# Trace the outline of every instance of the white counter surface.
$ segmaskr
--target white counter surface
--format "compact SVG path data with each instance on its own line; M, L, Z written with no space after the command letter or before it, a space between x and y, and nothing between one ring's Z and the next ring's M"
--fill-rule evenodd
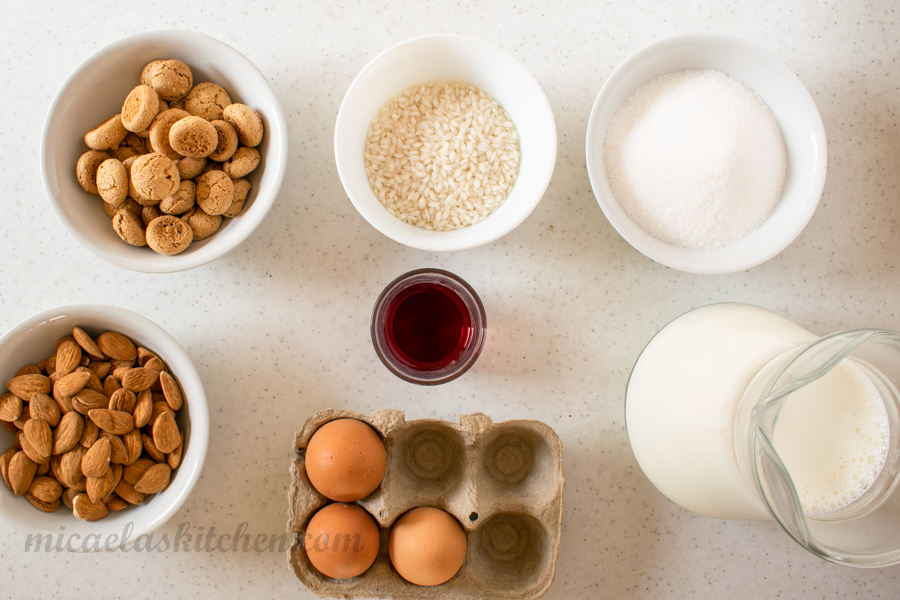
M623 393L631 367L645 343L665 323L689 309L712 302L743 301L773 309L818 334L865 326L899 329L900 107L900 12L891 0L744 2L508 2L298 2L278 1L192 3L24 3L5 5L0 34L0 104L5 142L0 149L4 188L0 204L0 332L41 309L74 302L107 302L143 313L172 334L192 357L207 387L212 424L208 458L201 480L184 506L161 531L174 538L181 524L228 533L245 521L248 534L278 534L285 530L292 434L312 412L334 406L365 412L390 407L405 410L409 418L435 417L456 420L460 413L483 411L498 421L517 417L545 420L564 442L567 485L562 542L556 579L546 598L897 598L900 569L852 570L821 561L794 544L773 522L724 522L692 515L668 501L644 478L629 449L623 422ZM268 77L286 112L290 141L288 170L280 196L261 227L238 249L207 266L170 276L137 274L109 266L83 249L55 218L41 185L38 155L42 123L52 98L67 75L94 51L126 34L158 28L185 28L213 35L245 54ZM646 44L672 34L700 31L738 34L778 55L804 82L821 111L828 139L829 169L823 200L808 227L783 254L752 270L724 276L689 275L664 268L635 251L608 224L592 195L584 161L584 136L590 108L604 81L621 61ZM371 58L397 41L434 31L467 33L498 45L523 62L543 86L556 116L559 138L557 167L547 193L533 214L511 234L483 248L448 255L406 249L379 234L360 217L343 192L333 160L332 131L341 98L354 77ZM6 573L1 595L18 598L128 597L181 598L314 597L294 578L281 552L184 552L75 554L25 551L24 537L0 522L0 560ZM394 378L377 359L369 339L369 315L383 285L407 270L427 266L449 269L470 282L486 304L490 333L482 358L463 379L430 390Z

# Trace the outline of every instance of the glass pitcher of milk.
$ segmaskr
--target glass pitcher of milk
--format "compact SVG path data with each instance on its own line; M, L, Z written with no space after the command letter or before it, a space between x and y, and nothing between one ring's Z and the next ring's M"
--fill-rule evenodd
M853 330L821 338L770 311L745 304L714 304L691 311L665 326L646 346L634 367L626 391L626 429L636 459L652 483L670 499L688 510L719 519L773 519L803 547L824 559L849 566L883 566L900 563L900 396L900 335L886 330Z

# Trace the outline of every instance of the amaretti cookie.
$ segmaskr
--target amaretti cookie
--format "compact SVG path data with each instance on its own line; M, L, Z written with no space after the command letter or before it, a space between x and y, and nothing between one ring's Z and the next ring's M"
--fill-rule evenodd
M196 195L196 185L192 180L181 181L178 191L171 196L165 199L160 203L159 208L163 213L171 215L181 215L194 207Z
M209 155L209 159L221 162L230 158L237 149L239 140L238 135L233 126L229 123L223 120L215 120L210 123L216 130L218 139L216 149Z
M189 91L185 99L184 109L192 115L204 118L208 121L222 119L224 108L231 104L231 99L227 92L220 86L214 83L208 82L204 82L199 84Z
M148 129L153 119L158 113L160 109L159 99L153 89L146 85L139 85L132 90L126 98L122 108L121 119L124 126L127 130L138 133L143 132Z
M234 194L234 198L231 207L221 216L231 218L238 216L242 210L247 196L252 185L244 179L233 180Z
M151 249L158 253L166 255L175 255L185 250L193 240L193 230L187 223L176 217L168 215L163 215L150 222L146 231L146 240Z
M128 181L128 173L123 163L117 159L109 158L98 166L96 178L96 182L99 194L105 202L114 205L122 203L127 196L129 188Z
M196 191L196 201L198 206L209 215L223 215L231 206L234 199L234 188L231 178L221 171L210 171L198 177Z
M217 135L216 128L208 121L203 118L195 116L188 116L173 124L169 133L169 142L172 148L181 155L197 158L207 157L217 149Z
M149 128L149 143L154 152L162 154L175 161L181 158L182 154L173 149L169 141L169 137L170 131L173 125L180 120L191 116L186 111L175 109L168 109L158 114L153 120Z
M97 150L91 150L81 155L76 164L76 177L79 183L84 190L89 193L99 195L96 178L99 166L111 157L105 152Z
M193 240L198 241L204 239L212 235L218 231L221 225L223 219L221 215L210 215L204 212L199 206L196 206L180 217L181 219L189 225L193 232Z
M123 162L130 157L137 156L148 153L147 142L132 132L127 132L125 137L120 143L118 147L115 151L116 158Z
M85 134L84 139L85 144L91 149L98 150L116 149L129 132L122 123L120 114L116 114L95 127Z
M127 243L133 246L147 246L147 241L144 232L143 224L139 216L128 210L119 210L113 218L112 223L113 228L120 238Z
M173 101L182 98L190 91L193 84L192 70L182 61L170 59L168 60L155 60L145 66L141 75L141 82L154 90L161 99L168 101Z
M263 123L258 113L245 104L235 103L224 108L223 113L224 120L232 125L236 129L241 144L250 147L255 147L261 142L263 135Z
M155 219L163 215L158 206L146 206L142 208L141 215L141 220L145 228Z
M176 165L179 171L182 180L188 180L193 179L203 173L207 165L208 159L204 158L183 157L176 161Z
M126 197L122 203L114 205L109 203L104 202L104 208L107 215L112 219L121 210L127 210L140 217L143 208L130 197Z
M260 154L255 148L245 147L239 147L232 157L228 160L223 162L222 169L227 175L233 179L242 178L254 170L259 164L261 159Z
M133 187L139 196L151 200L161 200L172 195L177 191L180 184L180 176L177 168L172 160L160 153L150 153L137 158L132 165L130 174Z

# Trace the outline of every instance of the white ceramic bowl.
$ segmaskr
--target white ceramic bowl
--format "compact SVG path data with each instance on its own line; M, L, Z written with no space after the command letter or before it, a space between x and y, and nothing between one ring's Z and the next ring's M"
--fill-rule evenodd
M526 218L538 204L549 182L555 165L557 144L555 121L548 101L541 87L523 65L502 50L476 39L459 35L427 35L402 42L379 54L356 77L343 99L336 122L334 143L337 168L346 193L360 214L376 229L393 240L411 247L432 251L451 251L471 248L491 242L510 232ZM520 136L521 161L517 181L505 202L486 219L472 226L457 230L440 232L425 230L403 222L390 214L379 201L368 183L363 156L366 136L372 120L387 101L412 85L441 79L470 84L482 90L500 103L510 116Z
M262 221L273 204L283 181L287 159L287 130L283 111L265 76L242 54L218 40L198 33L182 31L153 31L125 37L99 50L82 63L65 81L51 105L44 127L41 151L41 168L45 188L53 208L62 223L85 248L107 262L130 270L153 273L182 271L208 263L233 249L249 236ZM180 59L191 68L195 84L209 80L224 87L234 102L243 102L260 113L265 129L263 140L258 148L262 156L261 164L247 177L252 186L242 214L226 221L215 235L190 245L187 250L176 256L159 255L146 247L133 247L122 241L113 230L100 198L84 191L75 179L75 166L79 156L88 150L83 141L84 134L99 123L120 111L126 95L140 82L141 70L149 61L163 58Z
M657 262L678 270L703 274L719 274L749 269L777 255L797 237L812 217L823 191L827 162L825 131L819 113L809 93L797 77L774 55L755 44L730 36L715 34L689 34L668 38L649 45L628 58L612 73L603 86L592 108L586 136L587 166L593 191L606 217L623 238L639 251ZM656 239L643 231L625 215L610 190L604 167L603 144L608 124L618 109L639 86L663 74L686 69L716 69L746 83L766 102L781 126L788 155L788 172L782 196L773 213L759 229L736 243L715 250L698 250L679 248Z
M29 317L0 337L0 381L2 386L27 364L36 364L53 354L56 340L70 334L74 326L80 326L93 336L108 330L118 331L161 357L181 385L186 401L177 414L176 420L185 437L182 460L166 489L150 498L142 506L131 506L92 523L76 519L64 504L54 513L41 513L23 497L17 497L0 482L0 517L24 535L64 534L66 540L71 540L69 550L89 551L97 548L82 545L87 534L99 534L100 550L111 550L136 540L139 536L156 530L172 517L183 504L199 479L207 451L209 434L209 414L205 392L200 378L190 359L173 338L158 326L143 316L122 308L96 304L85 304L54 308ZM0 428L0 447L4 452L13 445L13 436L6 429ZM22 538L23 547L28 538Z

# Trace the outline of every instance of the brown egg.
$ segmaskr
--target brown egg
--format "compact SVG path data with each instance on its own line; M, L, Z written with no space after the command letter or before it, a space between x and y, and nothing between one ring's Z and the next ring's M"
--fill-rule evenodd
M366 571L374 562L378 553L380 542L379 528L372 516L357 504L336 503L328 505L318 511L312 518L307 528L304 538L304 546L311 563L319 571L326 576L341 579L355 577Z
M460 569L465 559L466 551L466 539L462 528L456 519L443 510L428 507L414 509L404 514L393 526L389 541L389 551L391 560L395 568L402 577L412 583L423 586L432 586L441 584L452 578Z
M375 431L363 422L353 419L339 419L325 424L314 433L307 447L305 460L307 473L310 481L317 490L330 499L342 502L352 502L368 496L380 485L386 469L386 455L383 442Z

